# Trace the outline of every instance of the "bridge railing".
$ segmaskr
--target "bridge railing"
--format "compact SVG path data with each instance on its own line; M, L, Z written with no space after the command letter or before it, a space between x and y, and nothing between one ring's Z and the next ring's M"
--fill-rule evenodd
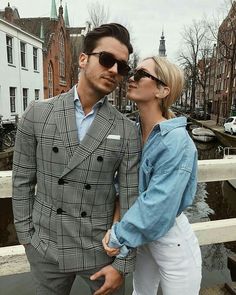
M191 224L199 241L200 245L205 245L225 242L236 241L236 218L232 218L228 219L203 222ZM218 159L214 160L198 160L198 182L206 182L236 179L236 159ZM25 272L29 272L29 265L25 256L24 247L20 245L18 246L0 247L0 276ZM12 177L11 179L12 171L0 171L0 198L10 198L12 194L11 185Z

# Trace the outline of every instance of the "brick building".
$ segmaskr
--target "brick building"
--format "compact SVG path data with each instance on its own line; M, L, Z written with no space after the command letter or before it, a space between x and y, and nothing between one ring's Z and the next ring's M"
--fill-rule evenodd
M217 122L223 122L226 117L227 117L236 110L236 2L234 1L230 10L227 16L223 21L219 28L217 37L216 58L215 67L216 65L215 82L215 96L213 100L213 106L212 108L213 118L215 118Z

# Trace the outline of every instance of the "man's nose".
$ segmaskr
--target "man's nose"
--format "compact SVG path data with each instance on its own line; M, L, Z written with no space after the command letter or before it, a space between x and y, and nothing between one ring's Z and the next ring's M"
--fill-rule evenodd
M118 73L118 64L116 63L115 62L113 66L109 68L109 71L116 73Z

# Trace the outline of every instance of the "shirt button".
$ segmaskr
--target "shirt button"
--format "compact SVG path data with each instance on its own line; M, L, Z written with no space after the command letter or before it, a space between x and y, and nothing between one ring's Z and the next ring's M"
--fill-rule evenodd
M52 148L53 152L58 153L59 150L58 147L54 147Z
M58 184L61 185L65 184L65 182L61 177L58 181Z
M83 218L87 216L87 214L84 210L82 213L81 211L81 217L83 217Z
M91 185L89 184L85 184L84 188L87 190L90 190L91 189Z
M102 162L103 161L103 157L102 156L98 156L97 159L97 161Z
M62 208L58 208L57 210L57 214L63 214L61 213L65 212Z

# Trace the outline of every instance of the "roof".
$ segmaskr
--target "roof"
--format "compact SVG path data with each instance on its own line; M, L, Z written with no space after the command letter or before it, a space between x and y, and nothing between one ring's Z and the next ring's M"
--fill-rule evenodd
M43 26L45 44L47 44L48 41L50 37L50 34L55 31L55 27L57 20L52 20L48 17L39 18L41 17L37 18L23 18L14 20L14 23L20 27L24 30L29 32L34 35L40 38L41 25L42 26Z

